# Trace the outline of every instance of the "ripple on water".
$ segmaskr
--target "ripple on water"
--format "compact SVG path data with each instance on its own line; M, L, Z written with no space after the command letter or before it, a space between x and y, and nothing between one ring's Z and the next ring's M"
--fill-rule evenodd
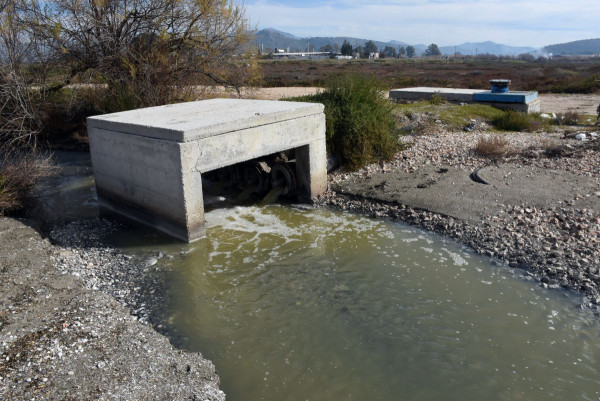
M200 351L215 362L228 399L394 400L398 399L433 400L528 400L599 399L600 383L597 368L600 356L600 328L594 316L576 310L577 298L572 294L540 288L509 269L494 266L489 259L474 255L452 242L406 226L329 210L271 206L216 210L206 214L208 237L194 244L194 250L182 256L164 260L169 266L172 303L168 306L172 323L186 339L184 347Z

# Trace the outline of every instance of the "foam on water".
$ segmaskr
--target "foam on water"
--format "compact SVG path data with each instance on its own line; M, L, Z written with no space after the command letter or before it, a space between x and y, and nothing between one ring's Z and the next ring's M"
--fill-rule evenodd
M463 256L462 256L456 252L453 252L445 248L441 249L446 252L451 258L453 261L455 266L463 266L468 265L468 263Z
M261 400L395 400L399 397L418 400L507 400L600 399L600 381L597 369L600 358L600 328L594 316L576 310L577 299L567 293L549 290L522 279L515 271L490 264L490 259L469 253L463 247L428 233L397 224L350 214L318 209L271 206L215 210L207 214L207 237L194 244L195 250L187 254L176 248L178 257L160 259L168 265L170 293L175 295L168 314L186 349L201 352L215 362L228 399Z
M239 231L254 234L257 236L264 234L276 234L284 238L290 238L301 235L301 231L288 225L274 214L266 212L266 208L254 207L237 207L229 209L217 209L206 213L205 217L207 230L215 227L219 227L225 230Z

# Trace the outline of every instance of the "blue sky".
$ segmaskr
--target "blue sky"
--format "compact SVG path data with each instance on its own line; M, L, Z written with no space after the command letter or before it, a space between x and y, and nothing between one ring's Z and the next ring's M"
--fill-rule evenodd
M301 37L310 36L349 36L387 41L397 40L413 44L421 43L425 44L434 43L442 46L490 40L500 43L535 47L575 40L600 37L600 0L410 0L406 1L396 0L360 1L356 0L323 1L311 0L298 1L268 0L246 0L245 4L250 23L261 28L275 28Z

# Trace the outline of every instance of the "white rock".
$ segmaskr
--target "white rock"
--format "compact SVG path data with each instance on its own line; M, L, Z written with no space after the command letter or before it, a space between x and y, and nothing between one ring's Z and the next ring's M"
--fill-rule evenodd
M575 138L578 140L585 140L587 137L585 133L580 133L575 136Z
M589 134L590 136L594 138L598 137L598 133L597 132L593 132Z
M148 257L144 262L144 266L146 267L150 267L155 265L159 262L158 261L157 259L153 257Z
M541 116L539 117L543 118L548 119L552 118L549 114L543 113L539 115Z

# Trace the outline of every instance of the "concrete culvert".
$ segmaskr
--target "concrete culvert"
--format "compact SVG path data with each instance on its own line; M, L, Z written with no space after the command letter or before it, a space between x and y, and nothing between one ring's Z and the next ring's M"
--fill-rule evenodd
M326 190L326 150L324 105L312 103L235 99L211 99L201 101L141 109L88 118L88 125L92 161L100 208L141 222L188 242L201 238L204 234L204 188L213 196L226 196L223 192L235 192L224 183L219 185L219 177L208 185L202 183L212 180L214 170L243 163L240 180L243 191L230 202L239 204L269 190L269 173L261 161L269 162L276 155L293 151L296 164L294 179L286 181L287 192L294 188L299 201L308 201ZM284 178L292 175L281 173Z

